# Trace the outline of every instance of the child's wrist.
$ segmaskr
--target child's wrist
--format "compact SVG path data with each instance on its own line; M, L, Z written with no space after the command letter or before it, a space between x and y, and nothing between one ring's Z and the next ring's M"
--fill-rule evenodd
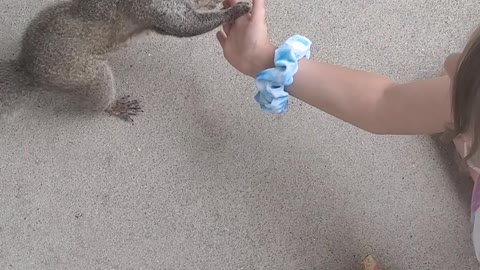
M268 67L258 72L255 78L257 87L259 90L254 99L259 103L261 109L267 112L276 114L285 112L288 106L288 100L289 94L286 88L293 84L294 76L298 70L298 62L303 58L310 58L310 51L311 41L304 37L297 35L291 37L277 49L273 52L273 67Z
M265 47L259 50L259 54L254 57L256 58L252 60L250 68L248 69L248 73L247 75L253 78L257 78L255 77L262 71L267 69L272 68L275 66L274 61L276 47L272 44L266 44Z

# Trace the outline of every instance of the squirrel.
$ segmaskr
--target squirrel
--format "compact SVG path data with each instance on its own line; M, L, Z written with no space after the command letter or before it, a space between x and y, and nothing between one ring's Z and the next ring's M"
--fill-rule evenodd
M132 117L143 111L139 101L130 99L128 95L119 98L115 96L114 78L107 60L108 55L124 46L128 40L146 31L182 38L204 34L249 12L250 4L246 2L240 2L231 7L219 10L199 11L199 3L205 0L170 0L71 0L66 2L56 3L40 11L28 26L23 36L19 56L13 60L0 62L0 120L17 109L19 104L29 99L29 95L43 91L56 94L67 94L72 102L72 110L93 113L105 112L133 123Z
M201 9L213 9L221 2L223 2L223 0L195 0L194 3L196 8L200 10Z

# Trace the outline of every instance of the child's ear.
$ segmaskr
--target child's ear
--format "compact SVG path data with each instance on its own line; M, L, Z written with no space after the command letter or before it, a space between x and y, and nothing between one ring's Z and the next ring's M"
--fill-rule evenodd
M453 78L456 72L460 58L461 58L461 53L452 53L454 54L450 54L446 59L444 63L444 68L447 74L450 78L451 79Z

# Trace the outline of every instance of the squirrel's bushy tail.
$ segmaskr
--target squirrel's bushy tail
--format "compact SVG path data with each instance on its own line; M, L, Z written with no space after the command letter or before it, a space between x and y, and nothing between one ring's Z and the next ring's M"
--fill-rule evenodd
M17 113L20 112L31 91L28 81L28 77L24 73L18 61L14 60L0 60L0 120L5 120L13 116Z

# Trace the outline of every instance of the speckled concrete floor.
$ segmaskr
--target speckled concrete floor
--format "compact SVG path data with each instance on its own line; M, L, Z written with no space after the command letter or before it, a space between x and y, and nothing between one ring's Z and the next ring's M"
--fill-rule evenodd
M145 113L137 118L133 126L102 115L93 119L42 114L27 110L17 123L0 127L0 269L357 269L364 255L373 254L389 269L478 269L470 240L469 205L471 183L457 173L451 161L445 158L447 151L429 137L374 136L363 132L295 100L285 116L271 116L260 111L253 99L255 92L253 81L235 72L225 61L213 33L184 40L153 35L134 41L129 48L116 54L112 60L118 91L140 98L145 105ZM480 6L473 0L443 1L392 0L344 1L314 1L269 0L268 19L273 40L280 42L292 34L306 35L314 42L312 58L379 72L401 81L429 76L438 72L446 55L461 48L468 34L479 20ZM50 1L42 0L0 0L0 59L12 58L17 51L20 34L33 14Z

